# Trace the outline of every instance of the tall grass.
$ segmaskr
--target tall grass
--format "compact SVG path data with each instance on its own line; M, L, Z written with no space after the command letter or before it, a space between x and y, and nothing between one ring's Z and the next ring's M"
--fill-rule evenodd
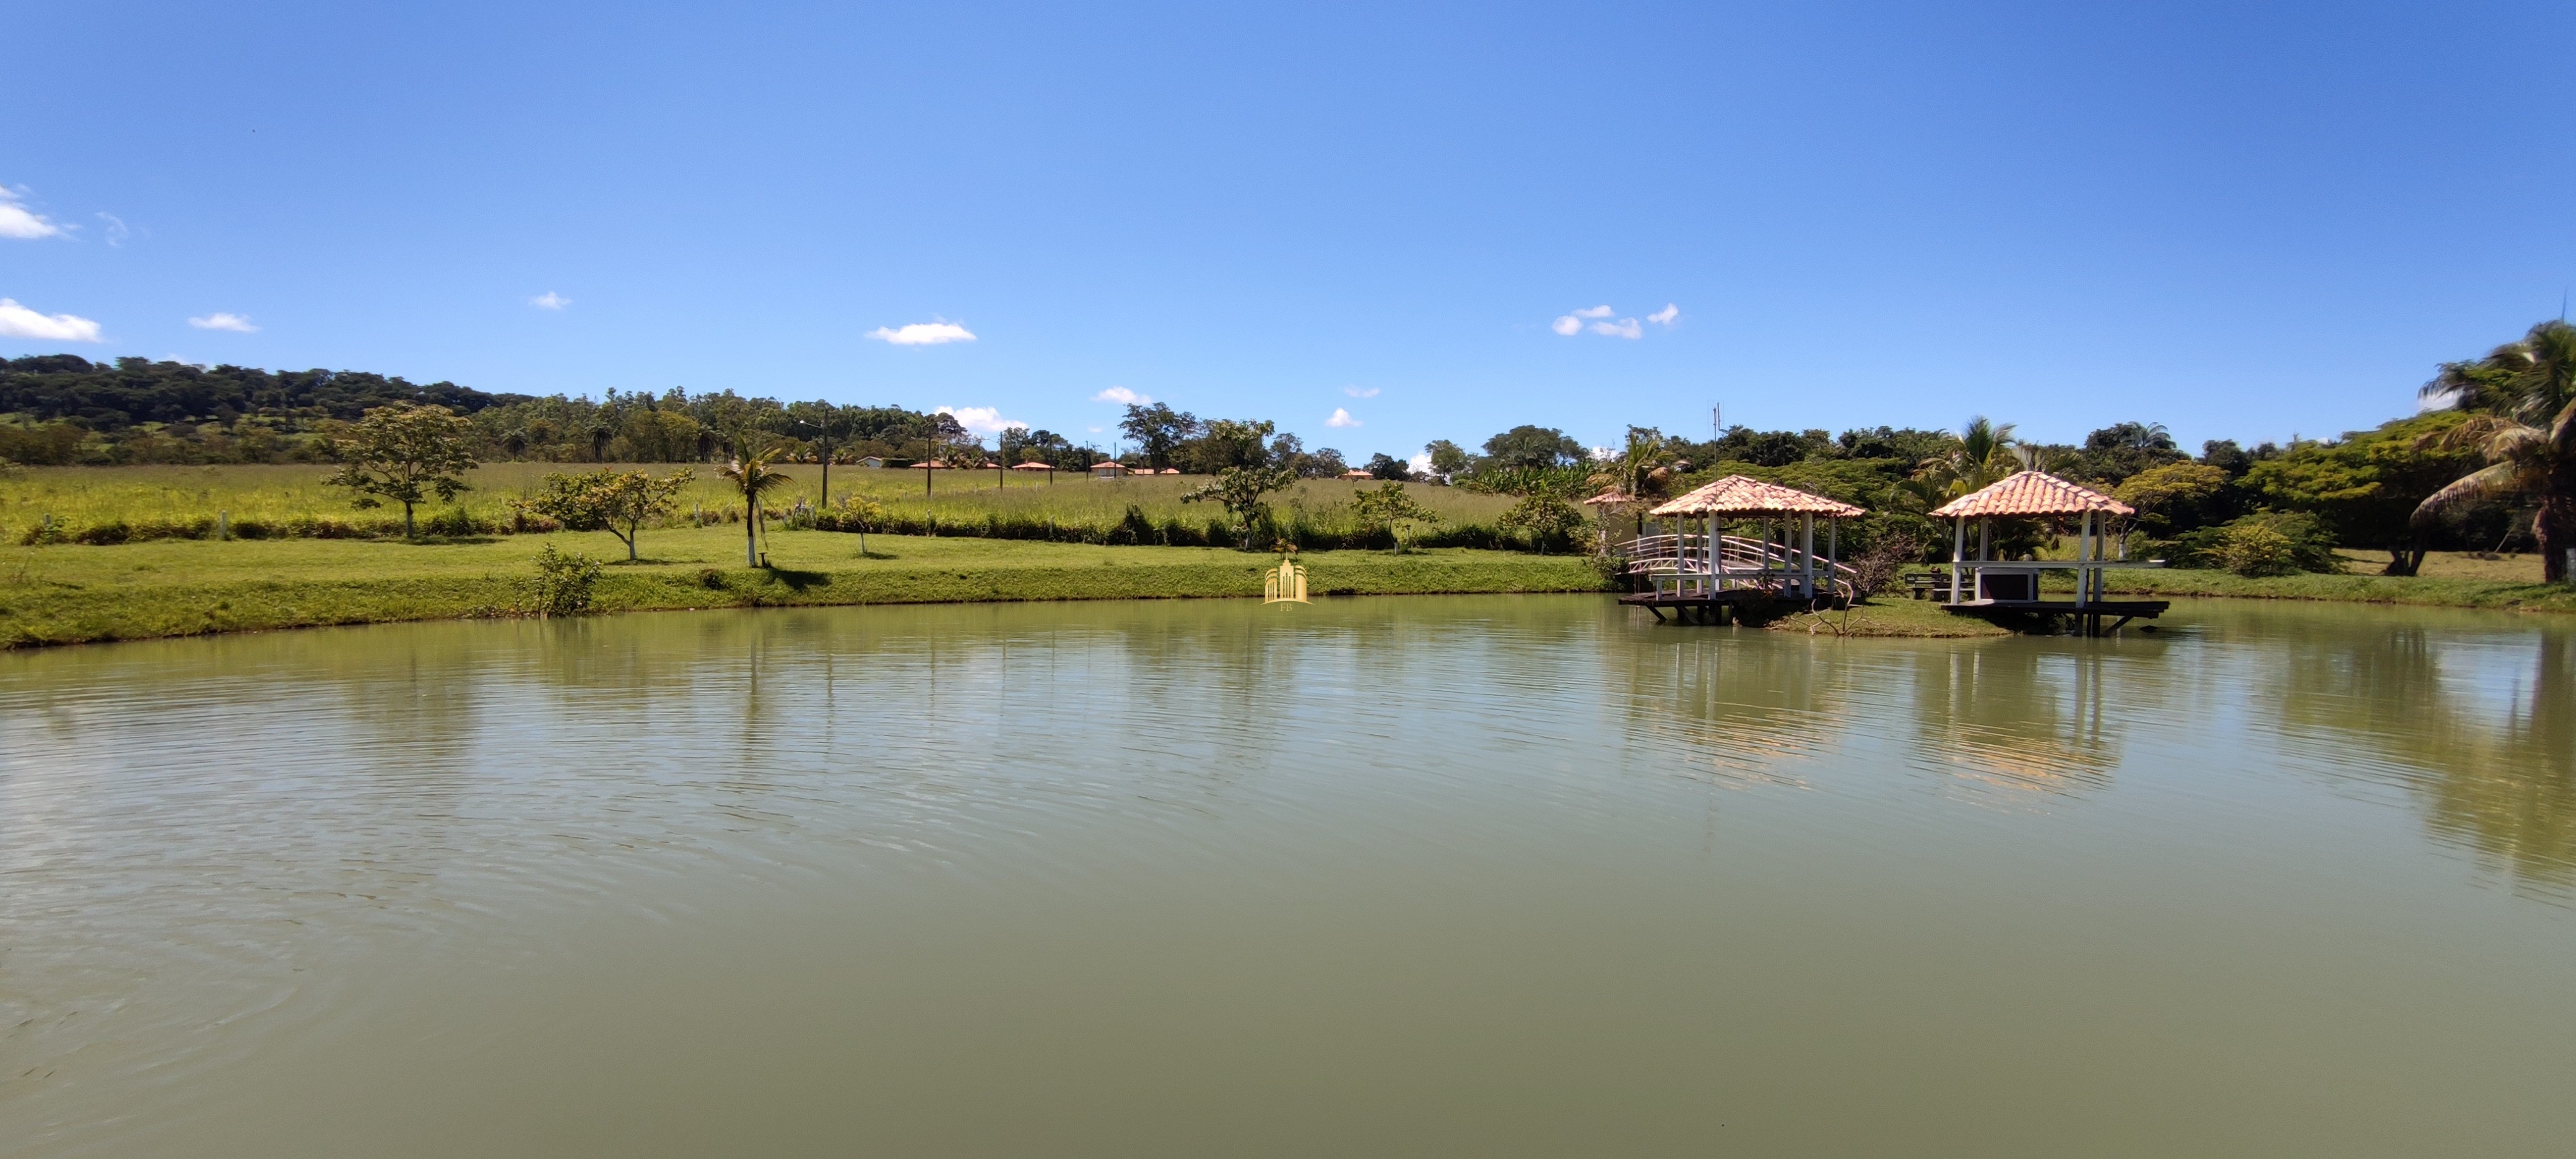
M322 484L332 468L310 464L19 468L0 475L0 541L26 543L41 525L50 530L36 539L99 542L154 538L203 538L214 533L219 515L232 532L254 538L391 534L399 531L399 511L357 509L346 491ZM927 494L922 471L835 467L830 480L833 503L858 495L878 503L890 519L886 531L1097 542L1137 542L1198 545L1228 542L1227 515L1213 504L1184 504L1180 496L1206 481L1202 476L1097 480L1074 474L969 472L931 471ZM546 523L517 518L516 502L534 496L546 474L594 469L583 465L495 462L470 473L472 488L452 504L430 505L419 513L433 533L457 534L544 530ZM1273 497L1274 523L1265 533L1294 537L1307 546L1377 545L1351 511L1354 491L1378 484L1309 479ZM1428 546L1507 546L1518 542L1495 527L1512 498L1417 484L1407 489L1443 521L1418 541ZM708 467L698 467L694 484L681 495L675 524L739 521L743 507ZM789 464L790 485L769 498L771 515L822 506L820 467ZM673 467L617 465L665 474Z

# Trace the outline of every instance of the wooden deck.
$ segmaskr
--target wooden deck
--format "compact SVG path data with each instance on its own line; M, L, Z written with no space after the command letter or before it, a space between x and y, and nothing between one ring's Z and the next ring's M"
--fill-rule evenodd
M1770 591L1758 588L1737 588L1714 592L1699 592L1685 595L1659 592L1642 592L1617 596L1619 604L1646 608L1654 613L1659 621L1665 619L1668 611L1677 622L1721 623L1730 608L1748 604L1768 606L1782 598Z
M2041 599L2027 600L1980 599L1943 604L1944 609L1957 615L1972 615L1990 619L2006 616L2071 616L2081 635L2100 635L2116 632L2132 620L2157 618L2172 605L2168 600L2098 600L2083 604L2070 599L2057 600ZM2107 626L2105 619L2113 619Z

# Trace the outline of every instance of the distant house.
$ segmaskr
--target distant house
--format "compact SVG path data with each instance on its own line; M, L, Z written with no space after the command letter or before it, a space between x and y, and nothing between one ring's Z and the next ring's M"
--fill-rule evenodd
M1338 478L1345 480L1365 481L1373 479L1374 475L1369 471L1364 469L1354 468L1344 472Z
M1091 471L1092 477L1099 478L1115 479L1126 473L1128 469L1123 465L1113 460L1105 460L1094 465Z
M865 468L874 469L883 469L886 465L885 457L872 455L863 457L857 460L855 465Z
M1011 469L1021 471L1050 471L1054 469L1050 463L1032 461L1015 464Z
M1183 473L1179 468L1165 468L1159 473L1163 475L1179 475Z

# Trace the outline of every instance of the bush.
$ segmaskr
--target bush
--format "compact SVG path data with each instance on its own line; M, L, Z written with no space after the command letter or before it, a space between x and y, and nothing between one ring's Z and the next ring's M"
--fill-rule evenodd
M56 543L70 542L71 530L61 521L48 514L43 516L25 532L19 541L22 545L33 546Z
M477 521L461 507L450 507L435 514L422 525L422 530L428 534L451 537L462 537L482 534L495 528Z
M2332 539L2315 517L2302 513L2266 512L2245 516L2220 526L2189 532L2173 542L2168 561L2178 567L2221 568L2246 577L2285 575L2300 572L2337 573L2343 568L2334 554Z
M594 586L602 571L602 564L580 553L564 554L547 543L535 558L536 574L530 586L532 613L545 617L582 615L594 609Z
M111 545L127 543L132 537L131 528L119 518L83 529L75 537L78 542L93 545Z

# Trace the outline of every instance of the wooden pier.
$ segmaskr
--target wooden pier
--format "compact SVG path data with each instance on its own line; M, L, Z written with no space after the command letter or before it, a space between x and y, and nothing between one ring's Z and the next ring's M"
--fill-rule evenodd
M1619 595L1618 602L1623 605L1647 608L1660 622L1670 618L1673 622L1711 624L1732 622L1737 608L1749 605L1767 607L1778 602L1778 597L1766 590L1746 588L1681 592L1658 590Z

